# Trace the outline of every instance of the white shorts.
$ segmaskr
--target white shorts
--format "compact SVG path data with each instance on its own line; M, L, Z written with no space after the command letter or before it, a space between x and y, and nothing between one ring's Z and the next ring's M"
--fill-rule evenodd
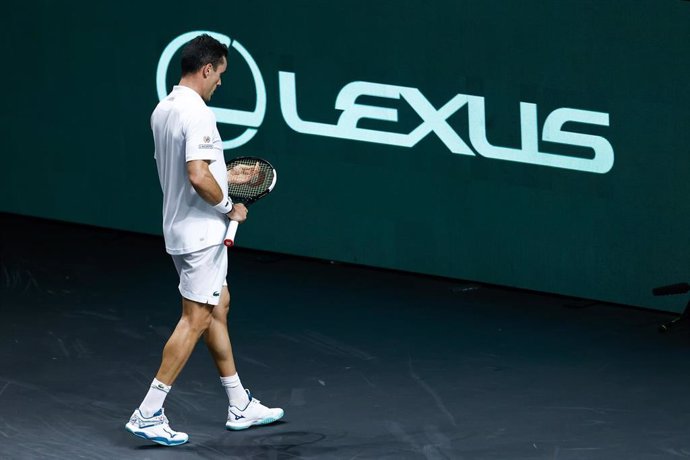
M228 258L227 247L222 245L212 246L192 253L175 255L171 255L180 279L179 290L182 296L187 299L200 303L214 305L218 305L222 287L227 285L226 279L228 266Z

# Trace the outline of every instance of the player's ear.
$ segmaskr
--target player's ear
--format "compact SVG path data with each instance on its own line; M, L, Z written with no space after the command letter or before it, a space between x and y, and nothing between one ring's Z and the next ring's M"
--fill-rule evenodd
M210 75L212 68L213 67L211 63L205 64L202 68L203 77L206 78Z

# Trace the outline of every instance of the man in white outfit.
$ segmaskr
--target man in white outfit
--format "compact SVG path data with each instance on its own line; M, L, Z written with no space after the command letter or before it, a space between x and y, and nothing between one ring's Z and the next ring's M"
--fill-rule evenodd
M221 83L221 76L227 67L227 47L204 33L183 47L181 58L182 78L170 94L157 105L151 117L157 167L163 194L163 230L167 252L171 255L180 279L179 288L182 298L182 312L180 320L164 348L160 367L142 403L134 412L125 428L137 436L168 446L183 444L188 441L188 434L171 429L163 410L164 400L202 335L214 360L229 400L226 429L239 430L276 421L284 415L283 409L265 407L243 388L236 370L227 325L230 297L226 280L228 261L227 249L222 243L230 219L243 223L247 216L247 208L241 203L233 204L228 198L228 180L239 184L252 179L253 167L249 166L227 171L220 138L214 114L206 104Z

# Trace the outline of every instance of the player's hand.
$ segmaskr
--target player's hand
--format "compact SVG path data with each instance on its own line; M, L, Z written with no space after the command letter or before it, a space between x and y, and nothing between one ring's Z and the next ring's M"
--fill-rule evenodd
M227 215L228 218L237 222L240 223L244 222L246 220L248 211L245 205L241 203L235 203L231 211Z
M258 161L255 165L246 165L240 164L233 167L227 171L227 175L228 183L233 184L243 184L255 182L259 176L260 168Z

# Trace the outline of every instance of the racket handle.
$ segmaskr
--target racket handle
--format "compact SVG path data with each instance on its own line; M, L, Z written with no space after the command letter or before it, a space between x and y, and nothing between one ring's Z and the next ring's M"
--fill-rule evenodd
M228 227L224 240L224 244L226 247L230 247L234 246L235 238L236 233L239 225L237 221L231 220Z

